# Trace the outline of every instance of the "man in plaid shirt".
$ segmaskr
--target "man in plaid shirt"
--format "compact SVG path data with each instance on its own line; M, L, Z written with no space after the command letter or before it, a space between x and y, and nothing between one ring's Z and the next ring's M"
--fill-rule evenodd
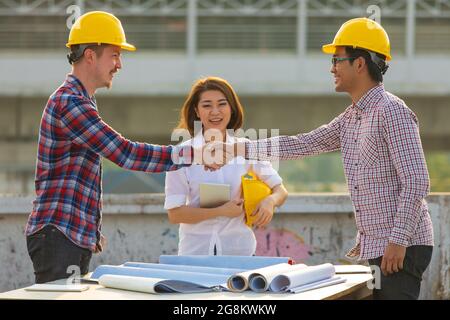
M358 230L355 247L350 250L347 256L364 260L381 268L381 288L374 290L374 299L415 299L419 297L422 275L431 260L433 244L433 227L425 198L429 192L430 183L419 133L417 117L402 100L385 90L381 80L388 67L386 61L391 59L389 40L385 31L377 22L364 18L357 18L343 23L332 44L322 47L325 53L333 54L331 72L334 76L336 92L348 92L353 102L345 111L330 122L308 133L291 136L282 136L234 145L234 154L245 154L246 159L271 160L299 159L305 156L341 150L345 172ZM218 143L209 148L224 148ZM231 146L225 146L229 151Z
M105 12L92 12L80 17L72 28L67 46L72 50L68 57L72 67L72 71L61 86L50 96L41 121L35 184L37 194L26 228L28 252L33 263L37 284L68 277L67 270L69 266L79 266L81 274L87 273L92 253L100 252L104 249L105 239L101 234L101 217L102 199L101 178L102 174L100 156L107 158L122 168L147 172L158 172L174 170L191 163L193 151L189 148L184 149L172 146L164 146L133 142L123 137L104 122L99 115L94 96L96 89L104 87L110 88L114 74L122 67L120 54L121 49L136 50L133 46L127 43L120 21L112 15Z

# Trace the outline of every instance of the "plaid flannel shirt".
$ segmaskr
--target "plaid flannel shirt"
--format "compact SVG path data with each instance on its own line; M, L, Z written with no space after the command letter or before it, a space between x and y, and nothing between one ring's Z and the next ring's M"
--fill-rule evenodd
M50 96L41 120L35 179L36 198L33 202L33 208L28 220L25 231L26 235L34 234L48 224L54 225L78 246L95 251L100 238L102 201L101 179L102 175L100 155L107 158L122 168L148 172L158 172L175 170L190 163L192 156L192 149L172 146L163 146L134 142L127 140L105 123L99 115L94 97L90 98L82 83L74 76L69 74L63 84Z
M419 134L417 117L401 99L384 90L384 86L380 84L367 92L357 103L350 106L341 114L329 123L307 133L294 136L283 136L255 141L246 144L246 157L250 159L269 160L282 160L297 159L326 152L341 150L345 174L354 210L357 229L356 245L348 252L347 256L361 260L376 258L384 255L385 248L389 242L403 246L420 245L433 245L433 232L431 219L425 198L429 192L430 185L428 172Z

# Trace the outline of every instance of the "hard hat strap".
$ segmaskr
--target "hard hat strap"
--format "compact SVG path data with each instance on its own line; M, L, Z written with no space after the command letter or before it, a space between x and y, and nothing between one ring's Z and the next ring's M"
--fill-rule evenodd
M68 55L67 53L67 58L69 62L71 65L76 62L83 56L84 52L87 48L97 44L79 44L81 45L76 45L76 46L75 50L72 45L71 49L71 51Z
M374 63L380 70L381 74L384 75L389 67L385 60L381 59L376 53L368 50L366 50L369 54L371 58L371 59Z

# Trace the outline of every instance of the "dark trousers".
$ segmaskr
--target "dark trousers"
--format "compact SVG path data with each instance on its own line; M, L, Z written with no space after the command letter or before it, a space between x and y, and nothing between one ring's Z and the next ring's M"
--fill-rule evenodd
M416 300L419 298L422 276L431 261L433 246L411 246L406 249L406 253L403 265L403 269L398 272L385 276L380 272L381 279L380 284L380 289L373 288L373 296L374 300ZM374 259L369 259L369 264L381 267L382 257Z
M69 278L74 272L73 268L79 268L81 275L88 273L89 265L92 254L90 250L79 247L71 241L60 231L56 227L51 225L47 225L41 230L34 234L26 237L28 252L33 264L35 275L35 283L44 283L60 279Z

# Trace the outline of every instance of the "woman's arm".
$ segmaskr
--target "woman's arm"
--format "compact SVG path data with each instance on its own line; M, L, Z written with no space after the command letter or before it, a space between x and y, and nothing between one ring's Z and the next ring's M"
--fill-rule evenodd
M259 204L252 215L257 216L257 218L254 225L259 227L267 225L272 219L275 207L281 206L285 201L287 199L288 193L286 189L283 184L279 184L272 189L272 194L263 199Z
M183 223L190 224L194 224L206 220L220 216L224 216L232 218L240 215L243 211L243 200L242 199L238 200L233 200L226 203L221 206L214 208L199 208L187 206L182 206L168 210L168 215L170 223L175 224Z
M285 185L281 184L276 186L272 189L272 194L268 197L270 197L273 199L274 203L274 207L278 207L282 205L284 203L288 196L288 192L284 186Z

